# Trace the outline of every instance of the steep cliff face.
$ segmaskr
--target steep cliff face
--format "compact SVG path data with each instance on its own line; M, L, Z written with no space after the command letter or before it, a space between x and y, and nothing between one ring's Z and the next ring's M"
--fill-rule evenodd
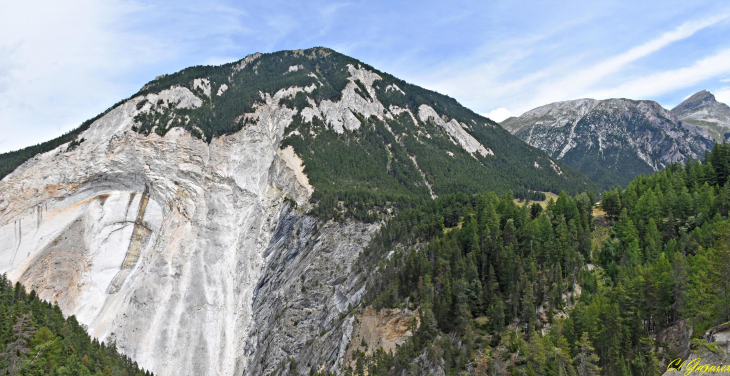
M178 128L162 137L156 134L142 135L131 130L134 116L146 109L137 105L144 100L172 102L179 108L196 107L197 97L187 89L179 88L130 100L107 114L81 135L86 141L70 152L65 146L33 158L3 180L0 207L1 268L12 278L38 290L42 298L58 302L65 314L75 314L92 335L104 341L115 341L122 351L159 375L187 374L232 375L245 369L247 362L244 344L253 323L253 295L266 266L265 252L278 225L287 198L306 205L311 189L278 151L285 126L291 122L293 111L279 105L276 97L256 108L251 125L237 133L217 138L209 144Z
M704 90L694 94L671 110L671 112L684 122L690 123L701 127L708 131L717 142L722 142L727 139L730 132L730 107L724 103L718 102L713 94L708 91Z
M355 310L364 292L367 274L355 272L354 263L375 232L380 228L380 224L366 224L350 221L340 224L332 222L323 223L309 216L293 211L288 211L281 218L269 245L263 254L267 260L266 271L253 292L253 320L256 324L250 329L245 347L250 359L245 374L250 375L274 374L294 368L298 374L308 374L310 370L321 371L325 370L338 374L342 371L346 361L346 352L353 330Z
M621 99L598 100L581 99L545 105L527 112L520 116L507 119L501 124L504 128L532 145L545 151L552 157L558 159L588 176L602 188L613 188L617 185L626 186L636 175L660 170L669 163L682 162L688 157L697 158L704 155L704 151L712 146L713 141L708 132L697 126L683 122L656 102Z

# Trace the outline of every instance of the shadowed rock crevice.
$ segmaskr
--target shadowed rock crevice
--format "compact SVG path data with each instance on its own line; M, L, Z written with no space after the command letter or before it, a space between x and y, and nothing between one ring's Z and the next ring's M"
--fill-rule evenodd
M152 232L148 227L143 224L145 212L149 198L149 189L146 187L140 200L128 249L120 270L111 282L107 291L108 294L114 294L118 292L131 271L136 265L139 259L141 250L146 247L151 237ZM136 194L132 194L129 201L130 205Z

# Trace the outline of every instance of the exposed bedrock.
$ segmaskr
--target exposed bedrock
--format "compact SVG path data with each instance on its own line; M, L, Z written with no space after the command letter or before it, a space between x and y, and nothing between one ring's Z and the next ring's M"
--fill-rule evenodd
M147 107L137 105L143 98L133 98L97 120L82 136L86 141L73 151L62 147L31 159L0 182L0 267L10 278L38 291L43 299L57 301L66 315L73 314L89 328L89 333L103 341L115 341L120 350L157 375L241 375L255 354L246 351L247 340L254 324L254 292L264 276L268 260L279 253L267 251L289 201L305 206L312 191L305 178L291 167L295 154L278 152L281 138L295 111L279 106L275 95L249 116L257 121L236 133L205 142L176 127L163 137L153 134L145 136L131 130L134 116ZM179 87L151 95L184 106L194 107L200 104L189 90Z

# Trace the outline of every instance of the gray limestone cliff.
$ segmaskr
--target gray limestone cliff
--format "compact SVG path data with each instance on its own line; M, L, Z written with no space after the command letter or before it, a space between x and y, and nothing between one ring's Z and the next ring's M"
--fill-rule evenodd
M726 323L710 330L703 334L701 338L692 340L692 347L687 342L686 351L675 352L673 356L667 362L671 362L676 359L682 359L681 368L675 363L664 364L665 368L664 376L680 376L709 374L713 375L724 376L730 375L730 323Z

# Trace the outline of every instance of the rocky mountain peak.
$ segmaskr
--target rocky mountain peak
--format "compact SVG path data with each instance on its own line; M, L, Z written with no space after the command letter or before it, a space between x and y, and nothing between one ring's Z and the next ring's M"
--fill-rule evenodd
M672 109L673 113L680 117L683 117L696 111L717 106L718 104L722 105L723 103L718 102L713 94L706 90L696 92Z
M672 109L671 112L684 122L690 123L701 127L708 131L716 141L721 142L730 136L730 107L724 103L718 102L713 94L706 90L702 90L694 94Z

